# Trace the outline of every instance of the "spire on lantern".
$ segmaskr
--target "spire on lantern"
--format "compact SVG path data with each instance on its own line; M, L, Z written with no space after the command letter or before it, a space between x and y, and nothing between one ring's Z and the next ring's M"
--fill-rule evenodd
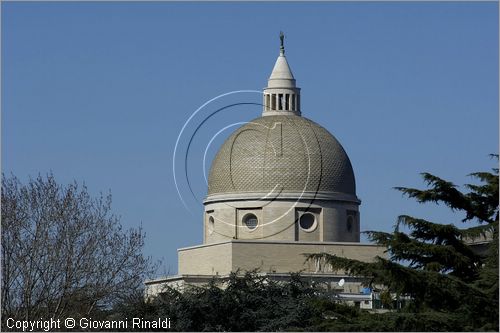
M285 36L281 30L280 32L280 52L268 81L268 86L264 90L264 108L263 115L300 115L300 88L296 88L296 82L289 65L285 56L284 40Z

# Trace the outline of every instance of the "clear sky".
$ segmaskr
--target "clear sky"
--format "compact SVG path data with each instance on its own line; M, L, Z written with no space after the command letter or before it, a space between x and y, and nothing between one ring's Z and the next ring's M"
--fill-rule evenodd
M498 3L486 3L183 3L158 2L142 3L2 3L2 137L2 171L12 173L23 179L52 171L60 182L85 181L92 193L111 190L114 199L113 208L125 226L143 225L146 235L145 253L164 261L164 271L177 272L177 248L202 244L202 207L199 203L206 193L203 171L203 155L207 144L218 131L236 122L248 121L261 115L261 106L250 105L227 108L202 124L207 114L233 103L261 103L259 93L242 93L223 97L203 108L188 124L179 142L176 164L179 188L189 210L183 206L175 187L172 168L174 147L182 127L195 110L212 98L236 90L260 90L265 86L279 51L279 30L286 32L286 55L302 93L302 113L329 130L342 144L353 164L361 206L361 230L390 230L399 214L407 214L445 223L458 223L463 216L452 214L443 206L419 205L401 196L393 186L424 187L418 173L428 171L461 185L472 180L466 174L476 171L488 171L497 164L487 154L498 152L498 62ZM235 126L219 134L207 150L206 171L217 149ZM200 123L188 155L188 174L195 197L188 190L182 167L188 141Z

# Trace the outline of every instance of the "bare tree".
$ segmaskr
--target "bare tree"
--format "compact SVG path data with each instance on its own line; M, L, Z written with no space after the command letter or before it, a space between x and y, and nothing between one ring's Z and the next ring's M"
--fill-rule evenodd
M153 266L150 259L143 256L142 251L145 236L141 228L123 230L118 217L111 212L111 195L101 195L96 198L90 196L85 185L81 186L75 182L66 186L58 185L52 174L31 179L25 186L14 176L7 177L2 173L1 214L1 249L2 279L1 283L2 323L10 317L22 320L29 320L43 318L63 318L69 315L76 316L88 315L98 307L109 306L118 300L140 289L145 276L153 272Z

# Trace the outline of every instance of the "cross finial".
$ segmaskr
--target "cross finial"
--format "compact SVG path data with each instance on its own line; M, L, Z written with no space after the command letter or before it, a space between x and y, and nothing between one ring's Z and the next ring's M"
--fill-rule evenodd
M283 32L281 30L280 32L280 43L281 41L280 49L280 53L283 54L285 53L284 44L284 39L285 37Z

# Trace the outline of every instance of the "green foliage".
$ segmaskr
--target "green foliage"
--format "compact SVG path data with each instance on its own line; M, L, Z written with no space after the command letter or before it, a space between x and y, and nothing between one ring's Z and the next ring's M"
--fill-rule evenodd
M241 276L237 272L232 274L227 280L215 279L205 287L190 286L181 292L172 288L166 288L160 296L148 303L138 301L115 308L114 315L131 318L144 315L145 309L148 317L169 317L175 331L259 331L298 330L309 325L312 319L320 315L310 303L315 297L315 290L302 281L299 276L293 275L290 281L282 283L273 282L254 272L248 272Z
M498 331L498 170L494 168L494 173L475 173L470 175L482 183L478 185L466 185L467 193L463 193L453 184L429 174L422 174L430 188L426 190L399 188L404 194L423 203L430 202L443 203L455 211L464 211L465 217L462 222L478 221L479 225L466 228L459 228L452 224L441 224L405 215L399 217L392 233L368 231L369 238L376 243L388 247L388 258L377 257L374 262L368 263L324 253L308 255L308 260L315 260L323 266L328 264L332 270L342 270L352 275L365 277L364 285L372 287L384 286L381 299L387 312L383 313L363 310L337 302L334 294L311 285L298 275L293 275L289 281L276 282L254 272L242 274L234 273L227 279L215 279L205 287L188 287L181 292L167 287L161 296L147 303L142 298L116 306L110 314L111 318L138 317L153 319L160 317L170 317L173 331ZM486 254L475 251L469 241L481 235L487 235L493 238ZM411 298L402 309L394 309L394 295L397 299L404 296Z
M308 259L322 262L328 265L334 270L344 270L353 275L366 277L365 285L384 285L390 292L411 297L410 306L398 312L386 316L386 328L390 330L393 323L398 323L393 330L498 330L498 204L498 169L493 169L493 173L483 172L471 173L471 177L477 180L482 184L466 184L467 193L461 192L456 185L428 173L422 173L424 180L430 188L426 190L398 187L402 193L422 203L432 202L445 204L453 210L465 212L465 217L460 221L465 222L475 220L479 225L461 229L451 224L441 224L405 215L399 217L392 233L372 231L367 232L370 240L388 248L389 259L378 257L372 264L322 253L309 255ZM470 240L480 236L488 236L491 240L486 254L474 249ZM425 317L425 324L415 318ZM410 232L402 232L403 228Z
M191 287L181 293L174 290L166 290L166 294L161 298L163 307L167 313L173 315L172 321L178 331L231 331L282 330L293 327L299 327L307 322L312 313L307 303L313 291L295 277L283 286L277 284L253 273L247 273L242 277L238 277L237 273L233 273L225 283L225 288L221 289L219 285L220 281L215 280L205 288Z
M413 317L406 317L402 319L391 314L372 314L348 305L336 302L332 294L321 289L313 287L298 275L293 275L289 281L279 282L272 281L254 272L250 272L243 275L232 274L228 280L216 279L204 287L189 287L182 292L171 288L166 288L161 296L149 302L139 299L117 306L108 319L141 317L147 319L154 319L160 317L169 317L172 324L171 331L394 331L401 327L407 329L412 327L423 328L431 327L430 322L420 323ZM449 325L450 329L459 327Z
M385 309L391 309L392 307L393 300L391 294L388 290L386 290L380 293L380 299L382 304Z
M336 302L329 292L308 286L299 276L294 276L291 281L278 283L270 281L254 273L247 273L241 276L234 274L225 282L216 280L204 287L191 287L181 292L170 288L166 288L162 296L146 303L142 298L117 306L106 320L139 317L151 320L161 317L169 317L172 324L171 331L453 331L492 330L495 325L482 323L480 319L471 322L459 313L445 313L427 310L418 312L405 311L381 313L374 313ZM391 295L387 293L388 302L391 302Z

